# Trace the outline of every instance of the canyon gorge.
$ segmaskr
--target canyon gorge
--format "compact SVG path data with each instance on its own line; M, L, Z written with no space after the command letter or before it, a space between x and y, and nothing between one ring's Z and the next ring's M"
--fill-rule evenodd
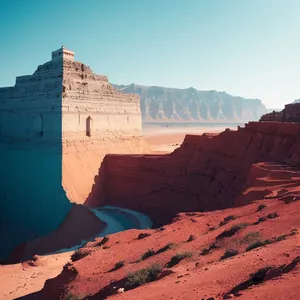
M156 229L125 231L86 243L83 248L75 252L77 258L72 258L59 275L46 281L42 290L31 295L35 299L68 299L73 296L82 299L163 299L230 299L238 297L242 299L300 299L296 287L299 280L300 264L299 253L300 245L299 230L300 188L300 145L299 140L300 124L287 122L250 122L234 130L226 130L219 134L187 135L181 146L172 153L165 155L106 155L98 175L104 180L95 184L93 196L87 204L97 206L106 204L130 208L148 214L154 222ZM102 185L101 197L97 196L97 184Z
M236 297L243 299L275 299L299 299L296 290L300 272L299 264L300 154L300 124L287 113L289 106L282 112L260 116L267 111L258 99L244 99L215 91L203 92L194 89L180 90L152 87L111 85L106 76L94 74L88 66L74 60L74 52L63 47L52 53L51 61L39 66L33 75L17 77L15 87L0 88L0 131L1 179L3 184L0 189L1 241L6 241L0 252L1 262L16 264L0 266L0 276L20 272L33 272L31 279L26 275L22 295L17 290L5 292L6 299L105 299L111 296L115 299L228 299ZM174 151L165 155L152 154L142 135L142 122L172 121L240 122L260 119L260 121L251 121L242 126L225 130L220 133L188 134ZM39 270L54 252L70 252L56 273L43 277L45 284L29 293L24 288L27 282L34 281L34 270ZM137 224L136 219L146 220L143 230L131 229L138 226L123 226L124 232L107 231L109 218L103 217L103 212L118 208L112 212L120 222ZM300 104L294 104L292 111L298 111ZM129 216L127 210L135 212ZM101 231L105 237L98 237Z

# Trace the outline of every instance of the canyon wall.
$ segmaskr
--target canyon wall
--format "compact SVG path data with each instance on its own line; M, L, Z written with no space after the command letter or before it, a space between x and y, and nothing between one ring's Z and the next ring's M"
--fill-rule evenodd
M199 136L187 135L182 145L171 154L162 156L107 155L98 175L102 178L102 184L105 190L101 197L92 196L91 205L107 204L119 206L137 210L149 215L154 221L156 225L160 225L168 221L178 213L185 211L203 211L214 210L231 207L239 204L235 200L246 187L245 182L248 172L253 164L262 161L270 161L296 165L300 163L300 124L268 122L251 122L236 131L227 130L218 135L206 134ZM97 183L93 189L97 195Z
M285 105L285 108L281 111L274 111L266 114L261 117L260 121L264 121L281 122L294 122L299 123L300 121L300 105L299 100L295 100L294 102L289 104Z
M141 136L141 118L138 95L123 95L112 87L105 76L94 74L88 66L74 60L74 52L63 47L52 53L51 60L42 65L31 75L17 77L15 87L0 88L0 157L1 161L0 214L0 239L7 243L0 250L0 260L4 257L17 245L27 240L47 234L56 229L65 219L72 206L70 202L84 203L90 192L105 154L110 153L141 153L147 150ZM82 210L86 208L80 207L75 212ZM98 224L99 229L104 224ZM82 216L89 216L83 212Z
M134 93L140 95L142 117L144 122L156 123L163 122L169 123L172 122L180 122L235 123L244 123L252 120L258 120L261 116L267 112L266 108L259 99L247 99L230 95L225 92L211 91L201 91L194 88L181 89L152 86L145 86L134 84L128 85L113 85L124 93Z

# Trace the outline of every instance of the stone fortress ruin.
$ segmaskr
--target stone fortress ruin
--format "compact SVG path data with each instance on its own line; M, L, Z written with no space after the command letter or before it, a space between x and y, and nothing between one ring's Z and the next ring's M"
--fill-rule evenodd
M94 74L89 67L79 62L74 61L74 52L64 47L56 51L52 52L52 59L48 62L39 66L33 75L21 76L16 78L16 83L14 87L0 88L1 105L0 109L1 117L1 132L0 136L1 140L9 138L27 140L40 142L57 140L60 142L102 140L108 137L129 136L141 136L141 117L138 95L126 95L116 90L110 85L106 76ZM57 115L61 118L61 127L57 122Z
M59 50L53 51L51 60L37 67L36 71L31 75L17 77L14 87L0 88L0 123L1 183L0 193L1 205L0 209L1 219L0 238L10 238L11 242L6 252L21 242L48 233L60 224L70 209L70 202L84 203L90 194L102 160L107 153L141 153L147 150L141 136L141 115L138 95L122 94L110 85L106 76L94 74L88 66L74 60L74 52L62 46Z

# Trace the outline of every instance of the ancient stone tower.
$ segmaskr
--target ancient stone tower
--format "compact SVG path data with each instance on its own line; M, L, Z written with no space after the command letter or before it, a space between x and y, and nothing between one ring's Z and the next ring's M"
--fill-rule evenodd
M88 66L74 60L74 52L64 47L52 52L51 60L39 66L35 72L31 75L17 77L15 87L0 88L0 120L1 180L0 195L1 205L0 210L1 224L0 239L15 237L11 243L11 247L25 240L45 233L56 228L66 215L70 207L70 201L85 203L92 189L104 156L108 153L141 153L145 149L141 136L141 116L138 96L123 94L112 87L105 76L94 74Z

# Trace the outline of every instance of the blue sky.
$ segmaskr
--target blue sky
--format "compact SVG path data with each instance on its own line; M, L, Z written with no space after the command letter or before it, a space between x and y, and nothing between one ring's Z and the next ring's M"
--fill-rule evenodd
M14 84L16 75L32 74L38 65L50 60L51 51L58 49L62 44L75 51L76 59L89 65L95 73L107 75L110 82L121 84L137 83L147 85L154 85L183 88L194 87L201 90L220 90L235 95L262 99L267 107L278 108L300 96L300 0L295 0L0 0L0 86L9 86Z

